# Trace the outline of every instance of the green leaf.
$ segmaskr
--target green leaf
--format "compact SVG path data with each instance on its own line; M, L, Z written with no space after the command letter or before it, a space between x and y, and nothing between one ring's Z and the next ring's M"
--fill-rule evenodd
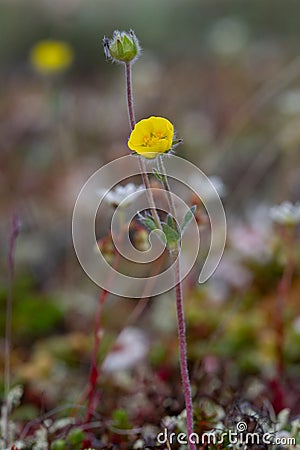
M197 206L195 205L193 205L186 214L184 218L184 220L181 226L181 230L183 234L184 232L188 226L191 221L193 217Z
M140 215L139 218L139 219L142 223L149 231L153 231L157 229L158 229L158 227L155 222L153 218L150 216L145 216Z
M68 443L70 443L71 450L79 450L81 447L81 445L85 437L85 435L83 431L81 429L75 428L75 429L71 431L68 435L67 439Z
M158 180L160 181L164 181L164 177L165 178L163 174L159 173L157 169L155 168L153 168L153 173Z
M126 410L122 408L114 410L112 416L113 416L114 426L120 429L129 429L131 428L128 417L128 414Z
M176 248L177 244L181 237L179 233L172 227L171 227L166 223L162 223L162 228L167 242L166 243L167 247L171 250L173 250Z
M51 444L51 450L66 450L67 447L66 442L65 440L60 439L55 441Z
M174 221L171 215L169 213L167 216L167 223L169 227L174 229Z

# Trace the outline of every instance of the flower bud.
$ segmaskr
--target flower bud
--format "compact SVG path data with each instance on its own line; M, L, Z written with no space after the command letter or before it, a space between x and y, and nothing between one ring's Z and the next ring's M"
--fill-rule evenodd
M113 33L113 37L110 41L108 38L104 37L103 41L105 56L110 57L113 61L126 63L131 62L137 59L140 53L140 48L138 40L133 31L131 29L128 33L123 31L121 32L117 30Z

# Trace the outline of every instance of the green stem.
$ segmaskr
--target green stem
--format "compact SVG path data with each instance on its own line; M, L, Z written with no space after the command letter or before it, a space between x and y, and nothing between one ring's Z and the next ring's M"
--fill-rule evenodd
M165 191L167 195L168 204L173 220L174 226L177 231L180 231L177 224L176 219L176 211L168 179L163 161L162 157L160 154L157 158L158 164L158 169L161 173L162 177L162 183Z

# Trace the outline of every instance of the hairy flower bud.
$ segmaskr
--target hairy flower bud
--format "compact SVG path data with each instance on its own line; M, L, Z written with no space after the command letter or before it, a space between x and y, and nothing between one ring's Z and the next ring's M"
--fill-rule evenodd
M106 57L110 58L114 61L127 63L132 62L137 59L140 53L140 46L137 38L132 30L128 32L115 30L113 37L111 40L106 37L105 36L103 40L104 50Z

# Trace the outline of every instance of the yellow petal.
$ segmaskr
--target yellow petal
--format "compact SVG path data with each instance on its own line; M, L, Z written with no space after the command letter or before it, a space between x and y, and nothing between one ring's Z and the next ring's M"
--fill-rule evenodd
M171 149L174 135L174 127L170 121L161 117L152 116L146 119L143 119L136 124L133 131L132 131L128 142L128 146L130 149L147 158L153 158L158 154L167 152Z

